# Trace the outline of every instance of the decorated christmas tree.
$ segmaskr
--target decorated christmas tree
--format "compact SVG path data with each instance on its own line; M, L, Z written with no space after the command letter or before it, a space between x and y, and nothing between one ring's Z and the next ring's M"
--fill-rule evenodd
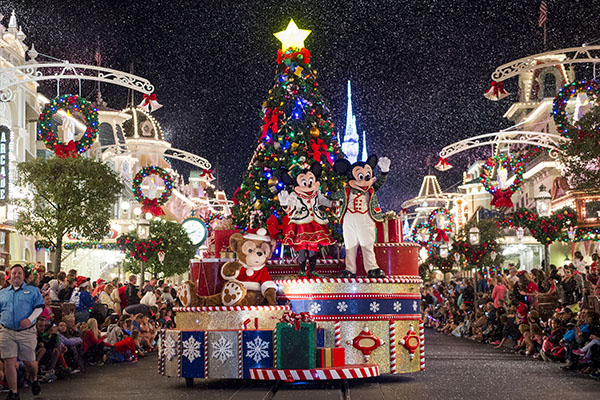
M311 31L301 29L291 20L286 30L274 34L282 43L282 49L278 50L275 83L262 107L261 116L263 123L257 147L252 157L241 184L234 194L233 216L235 225L241 228L256 228L265 226L266 221L272 214L280 219L284 215L278 201L277 194L284 189L284 185L279 179L282 172L295 164L310 164L317 161L322 164L323 170L320 180L322 193L326 196L342 188L342 181L332 169L333 162L342 156L341 149L337 141L327 106L316 79L316 71L310 66L311 56L303 42Z

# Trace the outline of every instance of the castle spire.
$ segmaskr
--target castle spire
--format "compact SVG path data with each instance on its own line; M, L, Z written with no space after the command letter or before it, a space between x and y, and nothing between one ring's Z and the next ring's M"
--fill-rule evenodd
M11 16L9 20L8 31L11 33L16 34L16 33L18 30L17 20L15 11L13 10L11 14Z
M368 157L367 148L366 136L366 132L363 129L363 135L362 139L363 143L362 147L362 151L360 159L362 161L366 161Z
M351 84L348 80L347 92L348 90L348 100L346 124L345 131L342 143L342 150L349 162L354 163L358 160L359 152L359 138L357 133L355 116L354 116L352 111L351 92Z

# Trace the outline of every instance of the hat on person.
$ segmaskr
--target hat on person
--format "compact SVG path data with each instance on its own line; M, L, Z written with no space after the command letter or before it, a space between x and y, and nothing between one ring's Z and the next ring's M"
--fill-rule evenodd
M245 239L262 241L269 242L271 241L271 239L267 234L267 230L263 228L260 228L254 232L248 231L249 232L243 235Z
M77 286L80 288L84 288L89 287L89 281L85 281L81 283Z
M518 307L517 308L517 313L522 316L528 315L527 314L528 310L528 306L524 303L520 303Z
M96 284L99 285L101 284L105 284L105 280L104 280L101 278L100 278L96 280Z
M589 333L589 326L588 324L584 324L579 327L581 332L585 333Z

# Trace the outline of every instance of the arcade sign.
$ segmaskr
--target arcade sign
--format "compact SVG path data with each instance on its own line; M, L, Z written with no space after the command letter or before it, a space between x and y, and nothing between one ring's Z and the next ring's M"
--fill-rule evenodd
M7 202L9 198L9 151L10 133L10 129L6 126L0 126L0 204L3 204Z

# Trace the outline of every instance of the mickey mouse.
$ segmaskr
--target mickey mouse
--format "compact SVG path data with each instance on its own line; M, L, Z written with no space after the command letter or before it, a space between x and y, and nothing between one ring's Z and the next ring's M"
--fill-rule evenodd
M319 277L315 270L317 255L320 246L327 246L334 243L334 239L331 237L328 226L328 221L319 207L323 206L330 207L333 203L321 194L319 178L321 174L322 168L319 162L314 162L311 166L296 164L292 165L289 170L282 173L281 180L285 185L294 185L294 191L290 194L285 190L280 192L278 196L280 205L284 207L289 219L289 224L285 227L283 243L299 251L300 277L307 277L306 268L307 252L310 270L309 274L313 277Z
M356 258L359 245L362 251L364 268L370 278L380 278L385 276L384 271L379 268L376 262L373 246L376 238L375 222L383 221L383 214L378 202L375 192L379 190L386 181L391 162L388 158L384 157L380 159L375 155L370 155L366 162L357 162L352 164L346 159L337 160L332 167L338 175L348 177L348 185L344 190L334 194L332 198L341 199L340 213L343 230L343 234L346 251L345 263L347 268L342 272L341 277L346 278L354 278L356 274ZM374 170L376 166L380 166L381 172L379 179L374 176Z

